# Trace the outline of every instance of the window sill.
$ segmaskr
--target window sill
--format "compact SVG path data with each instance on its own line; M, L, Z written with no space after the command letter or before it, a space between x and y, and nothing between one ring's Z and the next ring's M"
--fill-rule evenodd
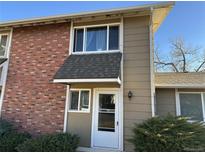
M100 54L109 53L113 53L120 52L120 50L111 50L107 51L93 51L85 52L87 51L81 52L72 52L71 54L75 55L88 54Z
M90 113L90 111L78 111L72 110L68 110L68 112L73 113Z

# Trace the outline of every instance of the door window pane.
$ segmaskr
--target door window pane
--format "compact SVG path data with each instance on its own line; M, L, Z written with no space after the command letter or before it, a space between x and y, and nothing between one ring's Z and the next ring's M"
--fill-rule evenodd
M79 91L71 91L71 98L70 109L73 110L78 110L78 103L79 95Z
M101 131L109 131L114 132L114 126L115 128L114 124L115 118L115 113L100 113L99 111L99 123L98 130Z
M109 50L118 50L119 48L119 26L110 26L109 29Z
M83 51L83 41L84 29L76 29L75 32L74 41L75 39L74 44L74 52L79 51L77 52L82 51Z
M0 56L4 56L5 54L7 42L7 35L2 35L0 39Z
M193 120L203 121L203 117L202 106L201 94L180 94L180 101L181 115L183 116L190 117L192 121Z
M115 95L113 94L99 94L99 109L98 113L99 111L98 117L99 115L98 120L98 130L101 131L109 131L114 132L115 130Z
M114 111L115 109L115 102L114 98L115 98L113 94L100 94L99 97L99 109L102 110Z
M87 28L86 45L86 51L102 51L107 49L107 27L97 27L95 28Z
M89 107L89 91L81 91L80 105L80 110L87 110Z

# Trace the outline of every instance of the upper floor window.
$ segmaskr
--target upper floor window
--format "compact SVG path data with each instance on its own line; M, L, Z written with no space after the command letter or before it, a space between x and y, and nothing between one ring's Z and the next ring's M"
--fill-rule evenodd
M74 41L73 52L91 52L110 51L114 51L119 50L119 25L105 25L101 26L93 27L88 26L77 28L74 29Z
M0 34L0 57L5 57L6 55L7 46L8 42L8 35L6 34Z

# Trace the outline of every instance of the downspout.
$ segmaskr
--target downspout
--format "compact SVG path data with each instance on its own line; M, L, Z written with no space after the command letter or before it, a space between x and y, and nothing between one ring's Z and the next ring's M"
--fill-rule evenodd
M65 107L64 120L64 125L63 132L65 133L67 129L67 125L69 124L67 124L68 122L67 123L68 117L68 107L69 99L70 89L70 85L67 85L66 90L66 96Z
M154 53L153 46L154 48L153 41L153 36L154 38L153 33L153 7L150 8L151 13L150 18L149 31L150 35L149 33L150 45L150 74L151 90L151 105L152 117L156 116L155 115L155 93L154 78Z

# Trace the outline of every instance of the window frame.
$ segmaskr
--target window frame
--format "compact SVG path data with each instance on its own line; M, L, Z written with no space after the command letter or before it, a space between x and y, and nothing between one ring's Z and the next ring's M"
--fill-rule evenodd
M0 56L0 58L8 58L8 50L10 38L8 37L10 37L9 34L10 33L5 32L1 33L0 31L0 41L1 43L1 39L3 35L7 35L7 40L6 45L5 52L3 56Z
M120 50L121 34L122 36L121 31L121 26L120 22L115 22L117 23L101 24L94 25L78 26L74 26L72 30L72 35L73 33L72 40L72 46L71 50L72 52L70 53L75 54L86 54L101 53L105 53L120 52L121 48ZM86 40L87 28L104 27L106 26L107 28L107 39L106 50L98 51L86 51ZM114 50L109 50L109 27L111 26L118 26L119 28L119 45L118 49ZM79 51L75 52L74 49L74 44L76 44L75 41L75 30L77 29L82 29L84 30L83 37L83 51Z
M10 39L11 35L10 37L11 33L10 35L11 32L0 32L0 41L1 43L1 39L3 35L7 35L7 41L4 55L2 56L0 56L0 58L9 58L9 48L11 41L11 37ZM5 62L4 63L0 65L0 66L2 69L0 79L0 86L2 86L6 77L6 74L5 76L7 69L8 66L6 65L9 63Z
M205 98L204 99L205 92L185 92L181 91L183 92L176 92L176 114L177 116L181 116L181 107L180 98L180 94L200 94L201 96L202 110L203 117L203 121L201 122L205 122L205 100L204 102ZM188 120L191 122L197 121L195 120Z
M79 88L75 89L70 89L69 94L69 101L68 112L84 113L90 113L91 98L91 89L86 89ZM89 99L88 104L89 102L88 106L88 109L84 111L82 110L80 110L80 105L81 91L89 91ZM71 92L73 91L78 91L79 92L78 99L78 109L77 110L71 109L70 110L71 100Z

